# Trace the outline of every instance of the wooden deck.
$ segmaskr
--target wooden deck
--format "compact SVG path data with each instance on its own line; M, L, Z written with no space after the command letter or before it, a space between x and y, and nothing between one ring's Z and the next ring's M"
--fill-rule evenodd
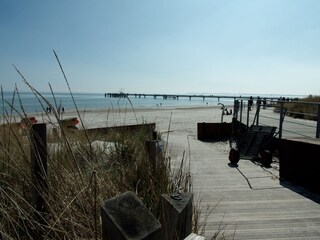
M194 202L197 202L197 194L200 194L202 210L202 216L204 217L207 206L211 208L215 207L213 211L209 216L207 220L205 233L206 239L211 239L215 232L222 230L221 233L228 239L320 239L320 198L309 193L302 189L280 183L278 176L278 171L274 169L265 169L247 160L240 160L238 167L232 167L228 165L228 147L226 143L206 143L196 140L194 135L189 137L189 144L186 136L172 134L170 137L172 159L182 159L183 150L189 152L188 145L190 145L191 170L193 179Z

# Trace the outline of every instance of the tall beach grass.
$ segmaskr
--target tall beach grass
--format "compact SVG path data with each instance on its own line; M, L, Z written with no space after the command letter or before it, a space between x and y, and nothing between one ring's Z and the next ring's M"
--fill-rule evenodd
M130 133L114 131L104 135L88 135L84 129L70 132L62 126L58 114L48 115L47 129L56 129L47 136L48 148L48 173L45 177L48 184L48 194L44 195L47 208L45 213L37 212L33 200L34 182L32 178L32 165L30 157L31 139L28 133L30 126L21 129L18 123L11 121L12 117L5 113L3 117L6 124L1 125L0 142L0 172L1 176L0 189L0 200L1 237L5 239L32 239L36 236L41 236L45 239L101 239L100 206L101 202L126 191L134 191L148 208L158 217L160 208L159 204L161 194L176 191L191 191L185 187L190 185L190 177L185 177L186 173L182 163L177 173L170 170L170 159L165 153L158 156L157 172L153 170L144 142L152 138L144 128L134 134Z

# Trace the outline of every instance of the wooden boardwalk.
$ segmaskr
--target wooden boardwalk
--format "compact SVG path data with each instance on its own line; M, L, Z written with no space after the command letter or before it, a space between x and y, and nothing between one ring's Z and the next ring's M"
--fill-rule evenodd
M278 178L278 171L274 169L265 169L247 160L240 160L239 164L237 168L228 165L228 148L226 143L207 143L196 140L194 136L189 137L172 133L170 140L172 159L181 160L183 151L190 152L191 166L191 170L193 179L194 203L197 199L197 194L200 194L202 210L202 216L204 218L207 206L211 208L215 207L212 213L208 216L205 233L206 239L210 239L217 231L222 230L221 233L228 239L320 239L320 198L311 194L306 197L307 192L301 189L288 185L281 184Z

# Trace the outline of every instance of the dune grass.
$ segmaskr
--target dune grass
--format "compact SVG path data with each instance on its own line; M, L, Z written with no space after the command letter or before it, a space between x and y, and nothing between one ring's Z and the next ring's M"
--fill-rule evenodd
M9 115L4 117L8 123L1 126L0 141L0 173L1 177L0 188L0 200L1 236L5 239L32 239L36 236L40 236L46 239L101 239L100 206L101 202L126 191L134 191L157 218L159 214L160 194L178 191L188 191L185 187L190 179L185 177L185 173L182 164L178 174L171 171L169 159L165 154L157 154L157 168L155 172L152 164L149 160L144 141L151 140L151 135L144 128L134 133L116 132L110 132L104 137L90 136L84 131L69 132L59 125L59 119L53 119L47 124L59 131L59 137L54 137L48 134L48 173L46 177L48 184L48 194L43 195L47 208L45 213L36 211L32 193L35 187L32 177L30 156L31 140L26 128L23 133L13 122L11 124Z

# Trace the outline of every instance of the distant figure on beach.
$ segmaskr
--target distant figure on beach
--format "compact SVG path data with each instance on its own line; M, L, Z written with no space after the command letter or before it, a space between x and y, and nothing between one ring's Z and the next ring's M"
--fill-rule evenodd
M233 112L231 108L228 112L228 110L226 107L224 110L224 115L232 115L232 111Z
M253 98L251 95L248 101L248 106L250 112L252 109L253 102Z
M62 108L62 112L64 115L65 111L65 108L63 106Z
M61 108L61 105L59 105L57 109L57 112L60 117Z
M47 106L49 107L46 107L46 112L47 114L51 114L51 107Z

